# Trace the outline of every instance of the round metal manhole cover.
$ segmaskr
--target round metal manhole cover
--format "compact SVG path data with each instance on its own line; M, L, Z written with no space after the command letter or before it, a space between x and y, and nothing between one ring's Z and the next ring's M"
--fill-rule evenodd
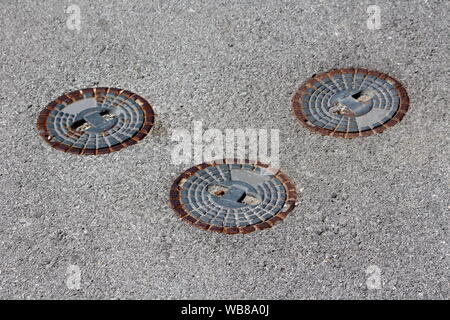
M293 97L292 104L294 114L304 126L314 132L337 137L351 138L379 133L401 121L408 109L409 99L406 90L396 79L382 73L365 69L338 69L316 75L304 83Z
M116 151L136 143L148 134L154 123L154 113L149 103L141 97L129 91L113 88L89 88L67 93L53 101L40 113L37 124L38 133L54 148L67 152L86 155L103 154Z
M182 220L202 229L230 234L247 233L271 227L277 222L282 220L294 209L296 200L296 193L294 184L282 172L274 170L263 164L236 160L229 161L225 160L221 162L205 163L193 167L181 174L174 182L170 191L170 205Z

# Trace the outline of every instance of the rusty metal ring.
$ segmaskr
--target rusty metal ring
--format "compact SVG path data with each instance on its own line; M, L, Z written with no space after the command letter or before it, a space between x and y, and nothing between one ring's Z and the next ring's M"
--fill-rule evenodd
M37 129L41 137L54 148L68 153L86 155L96 155L110 153L137 143L149 133L154 123L155 115L151 106L145 99L132 92L115 88L87 88L67 93L51 102L40 114L37 121Z
M407 112L409 105L409 99L406 91L399 81L388 75L377 71L355 68L348 69L337 69L315 75L302 84L292 99L292 108L294 116L299 120L301 124L311 131L335 137L352 138L371 135L382 131L399 123Z
M294 185L285 174L259 162L252 162L248 160L224 159L225 160L199 164L185 171L174 181L169 193L169 205L182 220L204 230L219 232L229 234L248 233L258 230L269 228L285 218L295 208L297 196Z

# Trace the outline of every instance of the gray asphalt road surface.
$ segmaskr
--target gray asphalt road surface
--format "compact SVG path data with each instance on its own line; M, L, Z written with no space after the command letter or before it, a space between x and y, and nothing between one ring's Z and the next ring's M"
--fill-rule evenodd
M127 299L131 298L170 299L449 299L448 177L449 164L448 73L449 1L142 1L30 1L2 0L0 4L0 137L0 297L8 299ZM192 130L194 120L202 121L204 128L231 129L245 128L280 129L280 167L297 186L299 205L284 222L264 231L232 236L202 231L179 221L166 202L172 180L190 166L171 164L172 131L181 128ZM301 83L316 73L341 67L363 67L388 73L403 83L411 99L410 109L403 121L379 135L352 140L325 137L309 132L292 117L290 100ZM35 128L38 113L51 101L67 91L94 86L120 87L137 93L149 101L157 113L157 126L141 143L112 154L86 157L70 155L50 148L38 135ZM368 6L377 5L380 10L380 28L368 28ZM73 16L80 9L80 24Z

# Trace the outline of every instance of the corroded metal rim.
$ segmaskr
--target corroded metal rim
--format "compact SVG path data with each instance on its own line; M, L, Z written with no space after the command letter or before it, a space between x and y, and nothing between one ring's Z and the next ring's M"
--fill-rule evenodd
M388 75L377 71L359 68L349 68L345 69L335 69L315 75L301 85L295 94L292 99L292 110L293 114L300 122L304 126L311 131L319 134L343 138L352 138L368 136L374 134L383 132L386 129L395 125L401 121L408 110L409 106L409 98L405 89L399 81ZM333 77L334 75L349 74L362 74L366 76L373 76L384 80L393 86L397 92L400 102L399 106L396 112L390 120L374 128L368 130L355 132L340 132L328 129L318 126L311 125L303 112L304 106L302 105L303 97L309 88L314 88L313 83L318 82L325 78Z
M117 151L129 146L135 144L144 138L150 131L154 124L155 115L153 109L145 99L134 93L126 90L115 88L100 87L98 88L89 88L77 90L63 95L59 97L47 105L46 108L41 111L37 121L37 129L41 137L54 148L58 150L74 154L87 155L96 155L105 154ZM128 139L121 142L121 143L108 147L93 149L80 148L65 144L59 141L52 141L52 137L47 127L47 120L50 114L58 104L65 103L71 104L72 103L84 99L86 94L92 95L95 99L101 95L106 96L109 93L118 95L122 95L136 102L140 107L144 114L144 120L141 127L138 132Z
M257 162L253 162L248 160L228 159L224 159L221 161L216 161L208 163L203 163L195 166L187 170L175 179L171 187L169 195L169 205L176 213L181 220L203 230L213 231L228 234L246 234L257 230L261 230L269 228L273 226L278 222L286 218L289 213L295 208L296 204L297 194L294 185L285 174L278 170L272 169L268 165ZM222 164L249 164L257 168L263 168L275 176L282 184L286 192L286 199L282 210L267 220L253 225L230 227L221 227L209 224L202 221L191 215L188 211L184 209L181 199L182 185L186 180L197 172L208 167L221 165Z

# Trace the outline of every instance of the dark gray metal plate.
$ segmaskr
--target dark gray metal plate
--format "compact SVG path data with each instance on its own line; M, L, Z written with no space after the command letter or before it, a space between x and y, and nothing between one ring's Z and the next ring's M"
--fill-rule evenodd
M41 113L38 119L38 130L43 139L55 148L67 152L78 154L101 154L116 151L140 141L149 132L154 122L154 113L150 105L141 97L131 92L114 88L93 88L91 89L84 89L65 94L48 105Z
M302 124L312 131L327 135L350 138L378 133L389 127L393 126L401 120L408 109L409 101L406 91L398 81L387 75L376 71L371 71L364 69L339 69L316 75L302 85L293 99L293 112Z
M227 161L223 163L201 164L190 169L177 178L172 187L170 197L170 204L182 219L204 229L228 233L247 233L259 229L263 229L271 226L278 221L284 219L293 208L295 203L296 195L294 186L282 172L276 172L261 163L253 164L235 160Z

